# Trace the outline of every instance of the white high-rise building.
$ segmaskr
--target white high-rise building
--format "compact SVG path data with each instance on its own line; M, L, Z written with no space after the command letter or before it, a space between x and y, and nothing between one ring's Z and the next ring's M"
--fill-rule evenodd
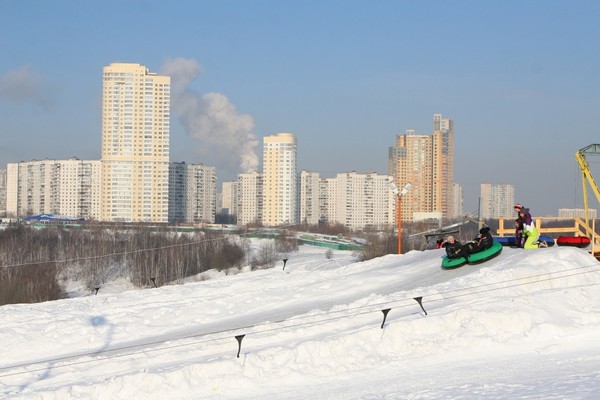
M300 183L299 188L300 194L299 199L300 207L299 211L300 221L303 224L314 225L318 224L320 217L320 210L319 206L320 194L319 186L320 178L319 173L305 171L301 171L300 176Z
M99 160L80 160L76 158L66 160L48 160L12 163L7 164L7 201L6 205L7 213L12 217L22 218L31 215L46 213L58 214L73 217L80 217L88 219L98 219L101 211L101 165Z
M237 215L237 182L222 182L221 203L221 212L229 216Z
M579 217L580 218L585 219L585 209L580 208L572 209L570 209L562 208L558 210L558 216L562 218L562 217L569 218ZM598 218L597 217L597 210L595 209L589 208L588 210L589 218L594 219Z
M176 162L170 164L169 193L169 223L176 223L182 222L189 223L214 223L216 211L216 176L215 167L198 164L187 164L184 162Z
M192 164L187 166L187 191L186 212L187 222L198 223L214 223L216 211L216 187L217 181L215 167L201 164Z
M515 215L514 208L515 201L514 198L514 186L509 184L496 184L484 183L480 185L480 218L485 219L509 218Z
M265 226L276 226L294 224L298 223L297 196L297 184L296 180L297 172L296 159L297 145L295 136L290 133L278 133L278 134L264 137L263 142L263 200L262 221Z
M452 195L453 197L452 204L453 202L453 214L451 214L451 218L457 218L465 216L464 207L464 198L463 189L462 185L455 183L454 186L454 190Z
M102 135L102 220L109 221L154 222L168 222L169 147L170 125L170 77L154 74L141 64L114 63L103 68Z
M169 173L169 196L168 219L169 223L174 224L185 222L187 221L186 214L186 204L187 196L186 192L187 178L187 165L183 162L175 162L170 164Z
M263 175L254 171L255 172L242 173L238 175L237 188L237 225L246 225L254 223L261 223L262 219L262 211L263 207L262 202L263 196L262 192L263 188Z
M368 227L379 228L388 227L395 223L395 197L388 184L394 179L390 176L373 173L361 174L352 172L337 174L336 220L350 229L363 229Z
M4 215L6 211L6 182L7 170L5 169L1 169L0 172L0 215Z
M319 221L324 223L333 224L337 223L336 213L337 191L337 182L336 178L321 178L319 184L319 201L320 217Z

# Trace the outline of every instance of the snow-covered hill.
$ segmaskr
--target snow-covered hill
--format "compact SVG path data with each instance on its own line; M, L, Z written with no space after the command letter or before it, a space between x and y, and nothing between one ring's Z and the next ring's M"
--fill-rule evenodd
M483 264L446 271L440 268L443 250L414 251L401 256L393 255L358 263L349 252L334 252L331 260L320 247L301 246L299 253L291 254L284 270L282 261L273 269L248 272L193 283L110 294L101 289L97 295L38 304L0 306L2 356L0 360L0 398L39 399L381 399L496 398L595 398L600 390L600 264L584 250L558 247L528 251L505 248L500 256ZM390 309L382 327L384 310ZM423 311L416 299L422 297Z

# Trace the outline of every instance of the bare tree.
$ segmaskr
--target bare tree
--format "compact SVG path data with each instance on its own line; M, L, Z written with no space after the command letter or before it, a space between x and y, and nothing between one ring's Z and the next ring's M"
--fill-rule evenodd
M192 235L183 235L166 230L142 225L118 226L87 224L82 230L72 230L57 226L49 226L43 229L36 229L30 226L18 225L0 231L0 304L52 300L63 296L60 286L60 281L77 280L87 282L88 288L93 289L118 276L128 277L135 286L144 287L155 284L162 285L173 282L180 282L185 278L213 268L220 270L243 265L250 241L236 239L209 232L197 232ZM275 256L268 256L266 249L260 258L267 263Z
M277 253L275 245L272 241L266 241L261 244L257 253L253 257L251 264L252 269L254 270L262 268L272 267L274 265L277 258Z

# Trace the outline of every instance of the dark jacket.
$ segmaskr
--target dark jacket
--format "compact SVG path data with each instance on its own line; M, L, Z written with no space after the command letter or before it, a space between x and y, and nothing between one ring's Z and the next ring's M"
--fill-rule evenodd
M482 231L486 231L483 233L481 233L479 240L475 249L473 249L472 253L474 253L488 249L492 247L493 243L493 238L491 234L489 232L489 228L482 228Z
M492 247L493 243L493 238L489 231L489 227L484 227L479 230L480 234L478 238L462 246L460 253L460 256L467 258L468 255L482 251Z
M454 243L446 242L445 241L443 247L445 248L447 256L451 259L460 257L460 253L462 246L460 242L456 240L455 239Z
M524 218L519 215L517 219L515 221L515 246L519 247L523 247L525 241L523 236L524 230Z
M519 215L517 219L515 221L515 227L516 231L523 231L524 218Z
M522 221L522 224L525 225L531 225L532 223L532 217L528 208L523 208L520 212L519 216ZM520 215L523 214L522 216Z

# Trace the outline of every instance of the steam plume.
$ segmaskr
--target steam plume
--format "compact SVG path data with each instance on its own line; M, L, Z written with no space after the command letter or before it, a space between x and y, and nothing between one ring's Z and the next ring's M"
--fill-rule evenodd
M256 153L258 141L253 133L254 123L252 116L239 114L234 106L226 96L220 93L212 92L201 94L190 89L190 83L201 74L201 65L193 59L176 58L171 60L167 60L162 69L164 74L171 77L171 97L173 110L184 127L188 135L200 141L210 155L219 157L219 161L225 169L231 170L235 166L240 168L244 172L258 169L258 157Z

